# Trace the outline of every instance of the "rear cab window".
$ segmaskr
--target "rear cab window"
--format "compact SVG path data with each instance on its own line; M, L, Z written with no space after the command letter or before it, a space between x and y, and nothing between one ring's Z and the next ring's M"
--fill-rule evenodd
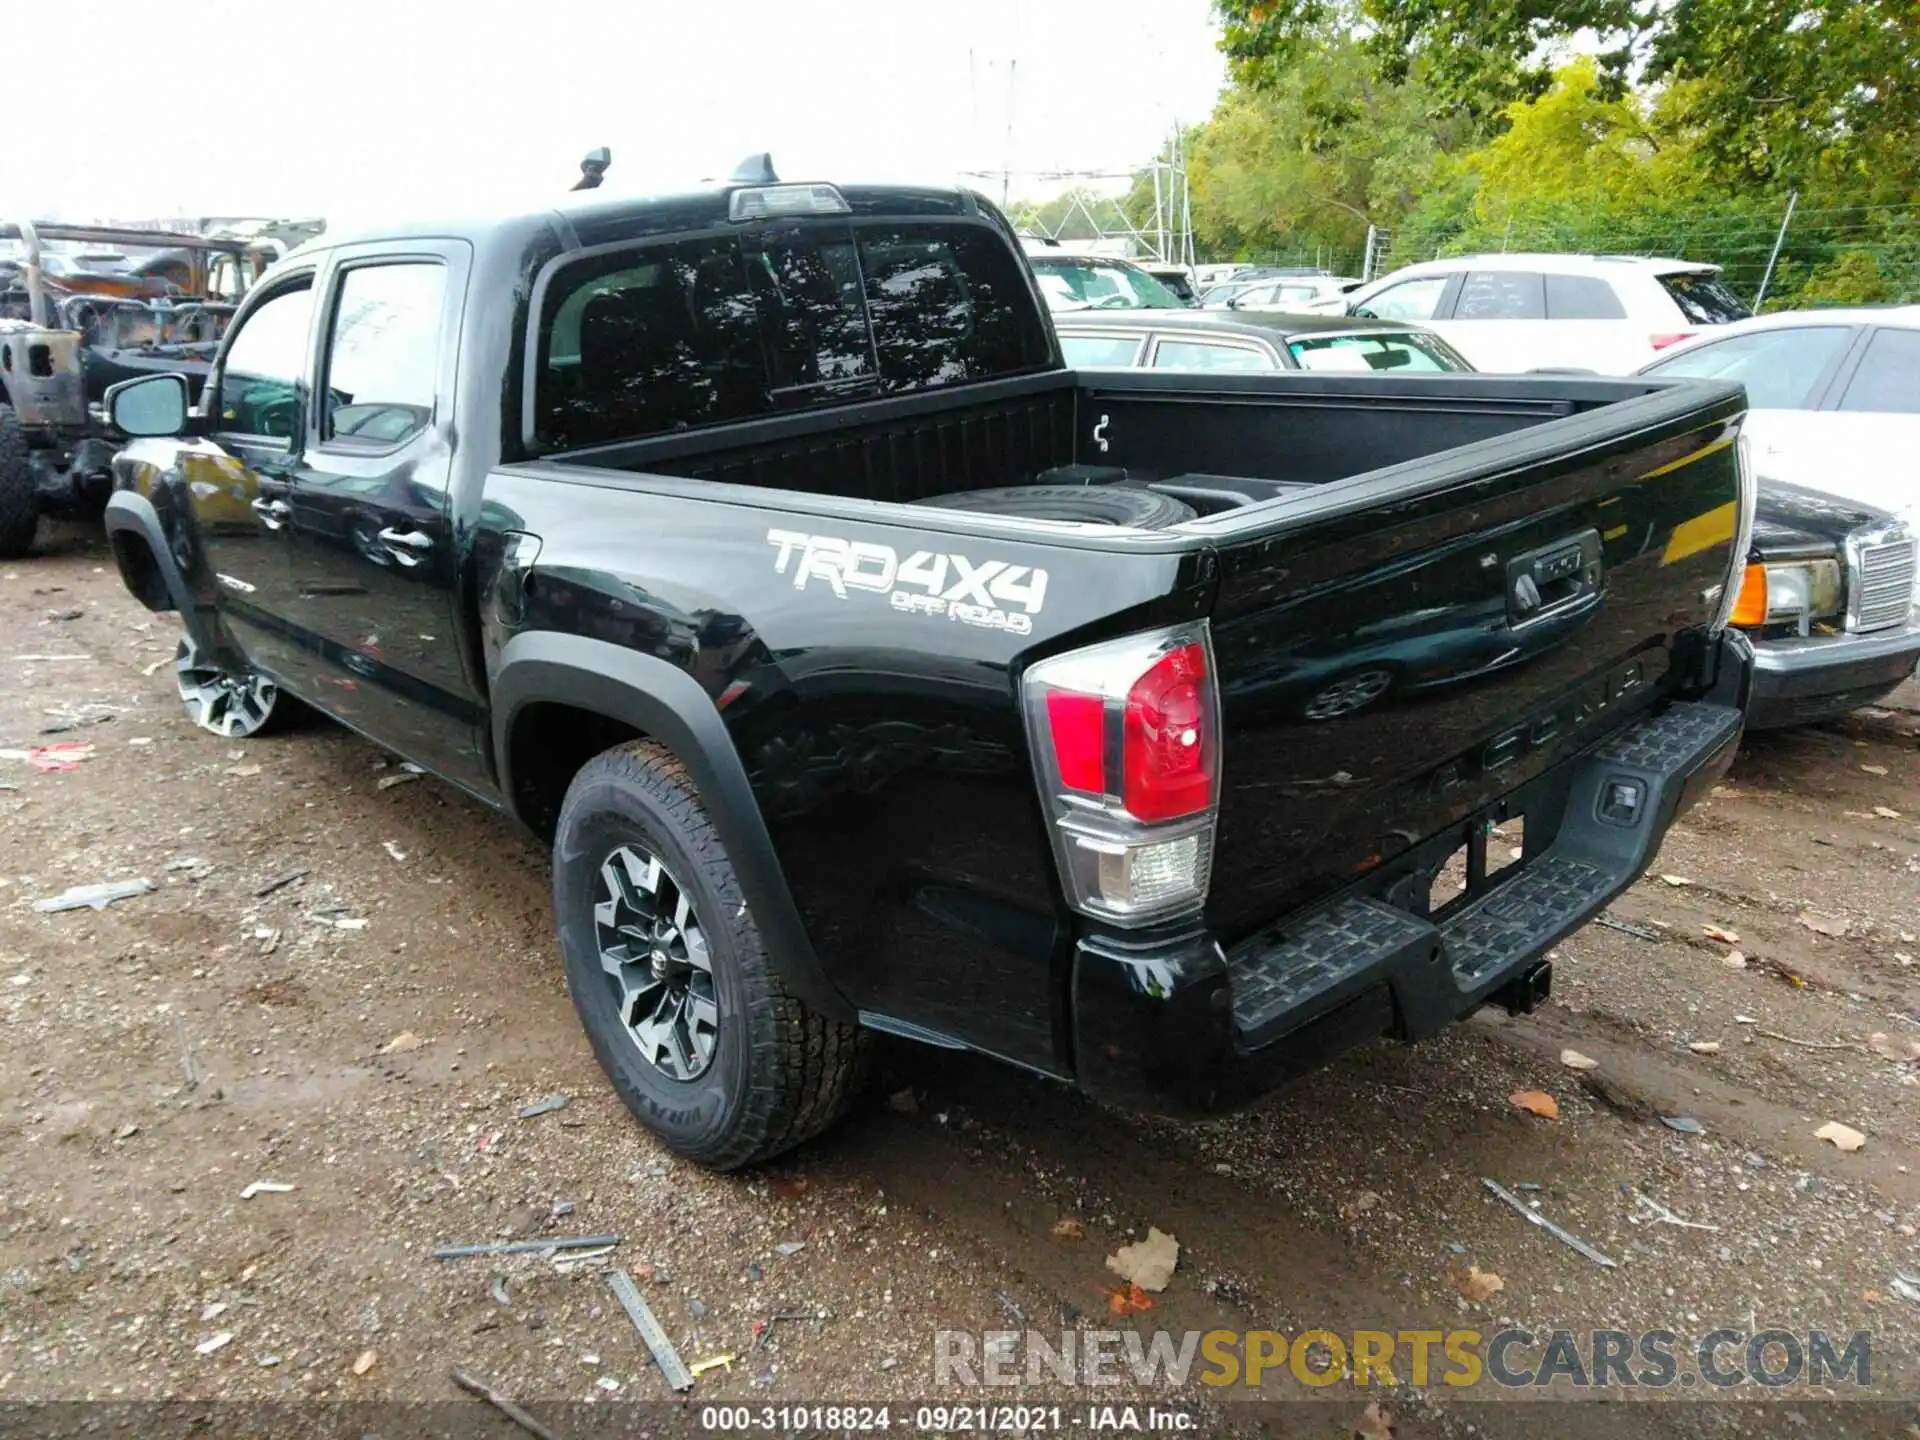
M991 229L972 223L794 221L694 239L637 243L564 263L548 277L540 306L534 405L536 438L542 449L561 449L639 439L690 428L1045 369L1052 363L1050 338L1034 307L1020 260Z
M1362 333L1321 336L1297 336L1288 342L1288 351L1301 369L1322 372L1356 372L1447 373L1470 371L1471 366L1436 336L1408 333Z
M1125 336L1060 334L1059 340L1067 365L1075 367L1132 367L1137 361L1144 337L1137 335Z
M1698 325L1722 324L1750 318L1752 313L1715 274L1703 272L1674 272L1657 275L1656 280L1673 301L1688 323Z

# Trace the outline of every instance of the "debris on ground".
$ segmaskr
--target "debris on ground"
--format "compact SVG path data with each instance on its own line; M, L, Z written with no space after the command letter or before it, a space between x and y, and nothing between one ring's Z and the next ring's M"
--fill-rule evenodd
M568 1250L606 1249L619 1245L621 1237L613 1235L583 1237L547 1237L533 1240L490 1242L467 1245L452 1245L437 1247L429 1252L429 1258L443 1260L473 1256L523 1254Z
M490 1280L489 1293L495 1303L505 1307L511 1306L512 1302L506 1275L497 1273Z
M1180 1246L1174 1236L1150 1226L1147 1237L1143 1241L1121 1247L1105 1261L1107 1268L1145 1291L1157 1293L1165 1289L1177 1266Z
M1868 1037L1867 1046L1875 1054L1897 1063L1909 1063L1920 1059L1920 1041L1895 1039L1883 1032L1874 1032Z
M692 1386L693 1378L655 1315L647 1305L630 1276L618 1269L608 1273L608 1284L653 1357L666 1383L675 1391L684 1391Z
M1798 916L1798 922L1804 927L1816 933L1830 937L1838 938L1846 936L1849 930L1849 923L1845 918L1819 912L1805 911Z
M405 862L407 858L407 852L398 846L394 841L389 840L382 843L384 848L390 857L397 862Z
M1369 1403L1353 1424L1351 1431L1352 1440L1397 1440L1399 1432L1390 1415L1377 1400Z
M509 1398L477 1378L457 1368L449 1371L451 1380L461 1388L496 1409L515 1425L538 1440L559 1440L555 1433L540 1423Z
M1506 1188L1490 1178L1483 1177L1483 1186L1534 1225L1542 1229L1586 1258L1605 1268L1617 1268L1618 1262L1544 1216Z
M402 1031L380 1047L377 1053L383 1055L406 1053L422 1047L429 1042L411 1031Z
M1743 952L1735 949L1729 951L1721 957L1721 963L1726 967L1733 970L1745 970L1748 965L1747 959Z
M1560 1051L1560 1061L1565 1067L1579 1071L1591 1071L1598 1067L1599 1061L1571 1048Z
M807 1176L799 1174L788 1174L776 1178L770 1183L775 1194L787 1199L796 1199L808 1192L811 1182Z
M1659 877L1666 885L1677 888L1691 886L1694 882L1688 878L1677 874L1667 873Z
M56 742L45 746L35 747L27 752L26 763L35 770L47 773L67 772L77 769L80 764L93 758L96 748L92 743L74 742Z
M378 1355L376 1350L370 1348L362 1352L355 1360L352 1365L352 1371L355 1376L363 1376L373 1369L378 1360Z
M1695 1041L1689 1043L1688 1048L1692 1053L1699 1055L1708 1055L1717 1054L1722 1047L1720 1041Z
M1639 1209L1645 1210L1652 1223L1660 1223L1688 1229L1717 1232L1721 1228L1713 1223L1689 1221L1679 1216L1659 1202L1637 1189L1625 1187ZM1637 1214L1629 1216L1629 1223L1641 1223L1643 1217Z
M1109 1302L1109 1314L1115 1318L1154 1309L1154 1302L1138 1284L1130 1284L1105 1291Z
M1066 1217L1055 1222L1050 1229L1051 1235L1056 1238L1078 1240L1085 1238L1085 1230L1083 1221L1076 1217Z
M394 774L381 777L376 783L377 789L383 791L421 779L420 772L404 770Z
M1472 1303L1483 1303L1496 1293L1505 1288L1503 1279L1496 1273L1480 1270L1477 1266L1469 1266L1450 1271L1451 1278L1458 1292Z
M114 902L153 892L157 887L148 879L137 878L116 882L103 882L70 888L58 895L33 901L33 910L42 913L56 913L85 908L101 911Z
M225 1347L234 1338L232 1332L223 1331L199 1343L195 1348L197 1353L203 1356L210 1355Z
M1509 1098L1510 1105L1545 1119L1556 1120L1560 1117L1557 1102L1550 1094L1536 1090L1524 1090L1512 1093Z
M1740 941L1740 936L1735 932L1722 926L1709 924L1701 926L1702 932L1707 939L1730 945L1737 945Z
M690 1377L697 1378L708 1371L718 1368L724 1368L731 1373L734 1354L726 1353L695 1362L687 1368Z
M1895 1296L1911 1303L1920 1304L1920 1280L1896 1271L1888 1287Z
M1840 1150L1848 1153L1859 1150L1865 1145L1867 1137L1862 1132L1839 1122L1827 1122L1814 1132L1815 1138L1827 1140Z
M1592 923L1601 927L1630 935L1643 940L1657 943L1666 938L1657 930L1623 921L1604 913L1594 919Z
M1670 1129L1683 1134L1698 1135L1706 1133L1704 1125L1692 1116L1667 1116L1663 1115L1658 1117L1661 1123Z
M1863 772L1873 775L1883 777L1889 774L1887 767L1875 764L1863 764L1859 767Z
M1861 1047L1854 1042L1827 1042L1808 1040L1762 1028L1755 1027L1754 1034L1809 1050L1856 1050ZM1741 1023L1749 1023L1740 1020L1740 1016L1735 1019Z
M341 930L354 931L364 929L369 922L364 918L353 915L347 907L340 905L330 905L317 908L309 912L308 918L318 924Z
M520 1109L517 1113L517 1118L524 1120L563 1110L569 1103L569 1096L562 1093L555 1093L544 1097Z
M228 776L236 778L250 778L260 775L263 770L262 764L254 763L226 766L222 773Z
M301 867L287 871L264 882L253 891L254 898L263 898L303 878L310 873L309 868Z
M791 1241L781 1243L775 1246L776 1253L782 1257L790 1257L806 1248L806 1242L795 1242Z
M292 1193L297 1188L294 1184L268 1180L257 1180L246 1185L240 1192L240 1199L249 1200L260 1194Z
M899 1113L914 1113L917 1108L915 1092L910 1086L892 1093L888 1096L890 1108Z

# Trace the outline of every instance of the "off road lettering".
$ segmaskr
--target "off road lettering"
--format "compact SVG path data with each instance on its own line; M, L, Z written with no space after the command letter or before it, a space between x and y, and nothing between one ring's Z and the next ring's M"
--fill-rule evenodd
M775 573L793 578L794 589L805 590L818 583L842 600L855 591L889 594L891 607L904 613L946 618L960 623L1022 635L1032 633L1032 616L1041 612L1046 594L1047 571L1000 560L975 561L964 555L920 550L901 558L891 546L772 528L766 538L775 550Z

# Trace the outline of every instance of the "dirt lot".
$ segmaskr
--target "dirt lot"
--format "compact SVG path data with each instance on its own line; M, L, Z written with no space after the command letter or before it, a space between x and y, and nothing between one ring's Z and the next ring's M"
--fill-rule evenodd
M1483 1017L1418 1050L1383 1043L1351 1056L1253 1113L1195 1129L1119 1115L992 1064L899 1048L849 1124L766 1172L722 1179L675 1160L635 1127L601 1080L566 997L549 929L543 856L508 825L431 780L411 779L369 743L324 723L272 740L226 744L188 725L172 692L173 627L127 600L101 546L67 533L35 559L0 568L0 749L83 742L92 755L64 773L0 759L0 1399L451 1400L485 1433L513 1433L447 1383L458 1364L528 1403L659 1400L668 1394L606 1286L605 1265L628 1269L688 1361L734 1356L697 1380L695 1403L800 1401L1064 1398L1069 1391L936 1391L934 1331L1122 1325L1148 1329L1578 1328L1872 1331L1875 1393L1920 1400L1915 1366L1920 1266L1920 1079L1903 1047L1920 1040L1920 715L1890 708L1832 727L1753 739L1727 784L1675 831L1653 876L1558 952L1554 1004L1528 1020ZM1619 1435L1617 1406L1524 1403L1437 1386L1381 1392L1401 1435ZM1906 1433L1920 1406L1843 1411L1798 1387L1765 1409L1656 1403L1634 1410L1628 1434ZM1207 1430L1346 1435L1367 1397L1279 1378L1263 1393L1322 1402L1270 1410L1196 1386L1178 1394ZM1179 1237L1179 1270L1150 1313L1110 1322L1106 1256L1152 1225ZM617 1251L567 1270L546 1256L433 1261L435 1244L605 1232L624 1237ZM37 914L29 902L75 885L132 876L159 888L101 911ZM1491 1176L1620 1264L1601 1269L1491 1196ZM1557 1121L1522 1112L1508 1097L1531 1089L1557 1098ZM1814 1137L1831 1120L1868 1137L1852 1154ZM1504 1284L1477 1303L1460 1291L1469 1266ZM1566 1048L1600 1062L1588 1079L1561 1062ZM566 1107L523 1119L521 1109L554 1094ZM1640 1193L1693 1227L1657 1221ZM242 1197L263 1179L295 1188Z

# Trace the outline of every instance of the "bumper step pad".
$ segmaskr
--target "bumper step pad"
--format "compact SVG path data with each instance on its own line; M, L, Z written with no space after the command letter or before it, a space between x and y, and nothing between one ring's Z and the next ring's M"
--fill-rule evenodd
M1646 868L1675 813L1729 761L1741 724L1741 713L1728 705L1675 703L1659 715L1639 722L1568 764L1573 777L1552 792L1564 805L1553 843L1487 892L1436 923L1369 896L1349 895L1305 917L1290 919L1241 943L1228 958L1234 1022L1244 1051L1264 1046L1317 1019L1357 995L1383 986L1391 989L1399 1032L1412 1039L1432 1033L1471 1010L1598 911ZM1623 784L1639 795L1638 808L1628 821L1602 809Z

